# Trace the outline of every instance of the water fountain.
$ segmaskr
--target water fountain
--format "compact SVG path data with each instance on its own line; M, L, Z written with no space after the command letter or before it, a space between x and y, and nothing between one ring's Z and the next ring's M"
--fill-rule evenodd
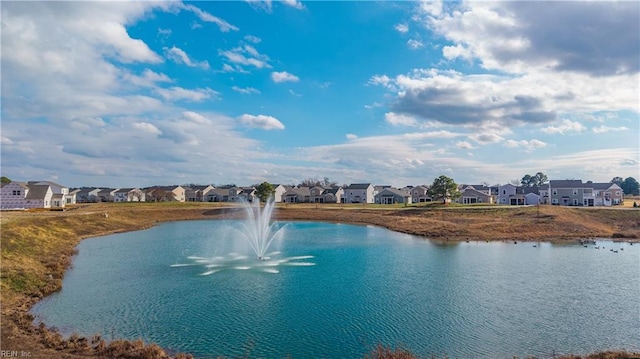
M233 229L232 233L236 233L238 238L245 240L254 252L254 256L240 254L233 252L225 256L206 257L192 256L187 257L193 263L179 264L174 264L170 267L203 266L207 269L200 275L209 275L224 270L256 270L268 273L279 273L278 266L312 266L316 263L300 261L313 258L308 255L279 258L273 258L282 253L278 251L266 253L272 243L282 239L285 232L286 225L279 224L271 220L274 207L274 202L270 199L261 209L258 201L251 203L244 201L242 205L245 211L246 219Z
M272 242L276 239L280 239L286 226L278 226L276 222L271 221L274 204L273 200L269 200L265 204L261 211L259 201L254 201L253 205L247 202L243 202L243 206L245 210L247 219L242 225L242 233L255 253L258 260L266 260L270 258L264 256Z

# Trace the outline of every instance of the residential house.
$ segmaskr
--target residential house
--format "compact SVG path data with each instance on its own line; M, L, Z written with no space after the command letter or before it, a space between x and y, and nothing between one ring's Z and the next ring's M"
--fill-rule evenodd
M489 192L476 190L473 186L465 186L461 191L461 195L455 200L457 203L468 204L484 203L488 204L493 203L493 198Z
M341 186L337 186L337 187L326 188L322 195L324 198L324 203L342 203L342 201L344 194L344 190Z
M103 188L97 193L97 197L99 202L113 202L114 200L114 194L117 190L118 189L108 188Z
M14 181L2 186L0 190L1 209L19 209L42 208L64 208L67 203L67 197L69 192L69 188L50 182L46 181L18 182Z
M499 186L498 190L497 203L503 205L507 205L511 204L511 199L516 197L516 189L517 187L511 184L507 184ZM519 203L514 203L517 204Z
M412 203L416 203L431 202L432 200L431 196L428 193L428 187L424 185L420 185L413 187L411 190L412 199Z
M374 203L374 186L370 183L360 183L356 184L352 184L344 188L344 193L345 203Z
M208 192L206 196L206 201L209 202L228 202L229 200L229 188L214 188Z
M529 187L522 187L522 193L524 197L524 204L529 205L537 205L541 204L542 200L542 196L540 194L540 188L536 186L531 186Z
M25 201L25 208L51 208L52 206L53 192L50 185L46 184L41 185L28 185L29 190L26 194Z
M185 191L185 195L186 201L191 202L203 202L207 201L207 196L210 191L214 189L214 187L210 185L199 185L201 186L196 186L184 187Z
M313 186L315 187L310 187L310 202L313 203L324 203L324 198L322 195L325 190L326 189L320 186Z
M311 192L309 187L292 187L283 194L283 198L284 202L289 203L306 203L310 202L311 198Z
M29 188L26 183L14 181L7 184L2 185L0 189L0 208L4 210L9 209L25 209L29 207L27 207L26 196L29 190Z
M145 193L141 189L135 188L121 188L113 192L113 202L141 202L145 201Z
M241 187L239 192L238 193L239 200L248 201L246 202L251 202L259 200L257 195L257 191L255 187Z
M101 190L100 188L90 187L84 187L77 189L73 190L72 192L76 192L76 203L94 203L98 202L98 194Z
M155 186L144 189L145 195L147 201L153 201L157 202L168 201L172 201L185 202L185 191L184 187L180 186Z
M595 206L604 206L619 205L624 203L623 191L621 187L616 184L612 183L595 183L587 182L586 186L587 184L591 186ZM586 205L591 205L588 201Z
M53 193L52 203L52 207L57 208L62 208L69 204L75 204L76 200L75 196L71 195L68 187L59 184L51 181L29 181L26 185L49 185Z
M549 181L551 205L576 206L582 206L584 202L584 188L582 180L553 180Z
M286 191L292 187L293 186L284 186L281 184L273 184L274 192L273 197L273 201L277 203L282 202L283 200L283 195Z
M390 187L386 187L376 194L374 195L374 199L375 203L380 204L397 204L395 203L412 204L412 197L410 193L399 189Z
M340 186L334 187L325 188L320 186L316 186L309 189L310 193L310 203L341 203L342 198L344 190Z

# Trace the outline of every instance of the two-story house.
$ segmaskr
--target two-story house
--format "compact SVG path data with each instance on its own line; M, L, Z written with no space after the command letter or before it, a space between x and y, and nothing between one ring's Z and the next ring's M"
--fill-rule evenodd
M582 180L551 180L549 182L551 205L575 206L582 206L584 201L584 188Z
M374 203L374 186L370 183L360 183L356 184L351 184L344 188L344 193L345 203Z
M500 185L498 189L497 202L498 204L505 205L510 205L511 203L511 198L516 197L517 187L511 184L506 184L504 185Z

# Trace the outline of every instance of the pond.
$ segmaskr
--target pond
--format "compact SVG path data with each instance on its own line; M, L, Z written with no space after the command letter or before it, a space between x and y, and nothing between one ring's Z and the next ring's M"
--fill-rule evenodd
M174 351L188 352L201 359L228 356L313 358L360 358L378 344L409 349L415 354L470 358L505 358L533 355L547 358L559 353L582 353L608 349L640 350L640 246L603 240L587 245L520 242L436 242L375 227L315 222L289 222L282 237L270 246L273 258L300 258L301 265L281 265L270 271L255 269L256 258L247 259L249 265L199 265L198 258L228 258L250 253L236 235L237 221L185 221L164 223L150 229L83 240L63 282L63 289L39 302L32 310L38 319L68 335L74 332L84 335L99 333L106 339L144 339Z

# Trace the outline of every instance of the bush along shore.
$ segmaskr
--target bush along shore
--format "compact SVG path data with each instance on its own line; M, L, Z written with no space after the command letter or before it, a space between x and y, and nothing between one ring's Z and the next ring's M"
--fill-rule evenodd
M34 318L28 311L37 301L61 288L63 275L69 266L77 244L84 238L147 228L159 222L168 221L210 219L242 219L242 212L238 207L227 204L178 203L125 203L82 205L63 211L37 211L3 212L0 220L2 261L0 276L1 302L1 350L13 355L24 354L34 358L190 358L189 354L169 353L153 343L122 340L106 341L98 334L90 338L73 335L64 339L56 330L41 324L34 326ZM493 206L446 206L437 204L413 207L364 205L302 205L280 204L275 213L276 220L313 220L376 225L438 241L473 240L488 240L571 241L595 238L616 238L627 241L637 241L640 236L640 211L631 209L573 208L549 206L512 208ZM407 351L379 346L366 355L367 358L418 358ZM639 354L620 352L605 352L568 358L640 358Z

